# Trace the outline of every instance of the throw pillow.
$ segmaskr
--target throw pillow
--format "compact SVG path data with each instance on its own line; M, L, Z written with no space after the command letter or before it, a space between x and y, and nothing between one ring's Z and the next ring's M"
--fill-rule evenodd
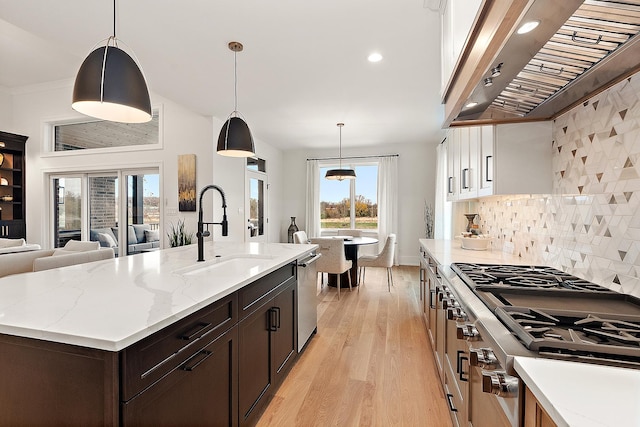
M138 240L133 226L129 225L127 229L127 234L128 244L130 245L134 245L138 243Z
M83 241L69 240L64 247L65 250L74 251L81 251L98 250L100 247L100 242L96 241Z
M159 230L144 230L145 240L147 242L159 241Z
M114 239L109 234L105 233L98 233L98 240L103 247L113 248L117 246L117 245Z
M56 256L73 254L79 252L77 251L73 251L61 249L57 249L53 252L52 256Z

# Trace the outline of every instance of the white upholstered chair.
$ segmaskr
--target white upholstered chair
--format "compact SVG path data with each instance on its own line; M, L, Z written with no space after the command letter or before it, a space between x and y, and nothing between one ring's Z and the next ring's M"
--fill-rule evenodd
M339 235L357 237L361 237L362 235L362 230L356 229L339 229L337 233Z
M337 274L337 278L338 300L340 297L341 282L340 275L348 271L352 266L352 261L346 259L344 248L344 241L341 239L327 238L312 238L310 242L319 246L317 252L323 255L316 261L317 271L321 273ZM349 281L349 288L352 290L350 275L348 273Z
M358 258L358 267L360 271L358 283L364 283L366 267L379 267L387 269L387 279L389 292L391 286L393 283L392 270L394 259L396 236L395 234L389 234L382 250L378 255L363 255Z
M298 231L293 234L293 237L294 243L299 244L306 244L310 241L309 240L305 231Z

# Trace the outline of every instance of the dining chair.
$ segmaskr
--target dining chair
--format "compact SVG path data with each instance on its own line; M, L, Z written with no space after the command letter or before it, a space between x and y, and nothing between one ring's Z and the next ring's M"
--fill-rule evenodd
M337 233L339 235L357 237L361 237L362 235L362 230L356 229L339 229Z
M337 280L338 299L340 299L341 281L341 274L347 272L352 266L352 261L346 259L344 247L344 241L341 239L327 238L312 238L310 242L319 246L317 252L323 255L316 261L317 271L320 273L337 274ZM352 290L351 278L348 274L349 289Z
M298 231L293 234L293 239L294 243L299 244L306 244L310 241L309 240L305 231Z
M358 277L358 284L364 283L366 267L379 267L387 269L387 274L388 290L393 284L392 269L394 261L394 256L396 240L396 234L389 234L382 250L378 255L365 255L358 257L358 267L360 271Z

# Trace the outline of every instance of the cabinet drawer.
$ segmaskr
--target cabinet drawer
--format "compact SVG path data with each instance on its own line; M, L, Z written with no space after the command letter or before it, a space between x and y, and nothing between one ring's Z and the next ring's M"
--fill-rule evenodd
M271 298L275 295L275 289L283 283L293 277L296 277L296 265L292 263L286 265L246 286L238 291L239 299L239 303L240 319L243 319L261 306L263 302Z
M237 293L234 293L167 327L157 332L122 351L120 356L121 372L121 401L127 401L144 389L160 379L174 368L182 363L206 342L210 342L233 326L237 321Z

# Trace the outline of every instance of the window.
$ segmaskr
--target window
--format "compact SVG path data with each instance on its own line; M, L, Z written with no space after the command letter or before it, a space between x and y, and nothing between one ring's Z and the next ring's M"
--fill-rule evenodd
M322 229L330 229L349 228L378 230L378 222L377 184L378 176L378 164L362 163L344 167L353 167L356 172L356 179L339 181L324 179L327 170L337 167L339 165L332 165L320 167L320 217Z
M151 121L144 123L122 123L106 121L95 121L80 123L57 124L53 126L54 140L54 152L66 151L120 147L159 144L159 111L154 111Z

